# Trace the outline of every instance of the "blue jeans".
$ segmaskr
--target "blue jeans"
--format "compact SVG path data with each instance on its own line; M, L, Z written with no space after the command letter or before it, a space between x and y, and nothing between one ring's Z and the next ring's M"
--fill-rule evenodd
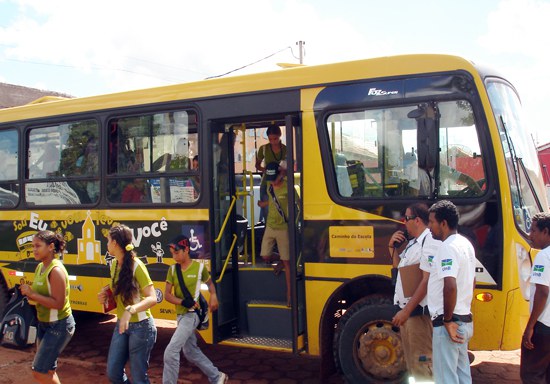
M180 351L182 351L186 359L191 363L197 366L207 377L210 383L216 383L220 377L220 372L213 364L203 353L197 345L197 338L195 332L196 327L199 321L198 316L193 312L189 312L183 315L178 315L177 319L178 325L164 353L163 384L173 384L177 383L180 365Z
M433 377L435 383L448 384L463 384L472 383L472 380L468 355L468 343L473 335L473 323L456 322L459 326L458 332L463 334L464 339L464 343L456 343L452 341L444 325L433 328L433 341L432 345L433 361Z
M141 321L130 323L127 331L122 334L119 333L119 321L116 323L111 342L108 354L107 367L107 374L111 383L130 383L124 369L125 366L129 359L130 365L130 369L133 383L138 384L142 383L146 384L150 383L147 373L150 355L157 337L157 330L152 317Z
M39 322L37 329L37 351L32 365L32 369L37 372L45 374L51 371L57 370L57 359L59 355L63 350L71 339L75 331L75 322L73 316L69 315L67 318L52 322Z

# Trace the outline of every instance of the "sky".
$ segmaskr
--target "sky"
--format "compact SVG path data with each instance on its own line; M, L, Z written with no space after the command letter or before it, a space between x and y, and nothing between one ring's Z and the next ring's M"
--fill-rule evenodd
M0 82L59 92L79 97L194 81L231 72L227 76L280 69L276 63L299 63L299 41L305 42L303 64L312 65L400 54L423 53L453 54L496 69L514 84L520 95L529 129L537 146L550 142L550 126L544 114L549 108L550 93L550 0L338 0L209 0L193 1L171 0L97 0L90 2L70 0L0 0Z

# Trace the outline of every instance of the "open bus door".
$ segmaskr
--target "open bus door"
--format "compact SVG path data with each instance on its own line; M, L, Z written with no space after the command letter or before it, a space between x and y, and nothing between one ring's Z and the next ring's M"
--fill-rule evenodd
M213 200L213 258L212 262L220 304L217 317L217 340L226 344L247 345L260 345L265 348L298 352L305 348L304 284L300 254L301 245L301 209L300 205L301 187L301 157L296 155L296 141L301 141L297 117L287 116L276 120L267 120L233 124L213 123L211 127L212 136L213 178L211 185ZM285 270L276 274L273 267L277 262L266 264L259 254L266 223L258 222L259 214L258 202L261 176L255 172L255 150L265 142L265 127L273 121L283 129L282 141L287 145L287 179L295 182L288 182L288 205L296 208L288 210L288 229L289 237L291 306L287 306Z

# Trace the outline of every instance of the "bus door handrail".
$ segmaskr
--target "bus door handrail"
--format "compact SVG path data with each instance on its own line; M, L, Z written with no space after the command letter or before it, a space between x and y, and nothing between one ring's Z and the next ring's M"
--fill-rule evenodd
M233 208L234 208L236 201L236 196L232 196L231 201L231 203L221 228L218 237L214 240L215 244L220 242L226 226L230 216Z
M253 172L244 170L243 173L243 192L236 194L243 197L243 213L248 212L246 201L246 197L250 198L249 199L250 212L251 216L247 218L249 222L251 229L251 260L253 267L255 264L255 227L254 223L255 211L255 207L253 198L254 194L254 187ZM244 247L244 254L247 255L247 243L245 240ZM246 181L248 175L249 181L249 188L246 192Z
M237 235L235 234L233 234L233 238L232 243L227 255L224 265L220 274L220 277L216 280L215 281L216 283L220 283L222 280L224 276L228 263L231 258L230 256L231 256L237 240Z

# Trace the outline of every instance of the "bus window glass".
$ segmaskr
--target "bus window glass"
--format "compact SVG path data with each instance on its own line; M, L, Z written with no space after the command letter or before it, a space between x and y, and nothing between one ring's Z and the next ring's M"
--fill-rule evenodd
M91 204L97 202L99 197L99 158L98 145L99 129L96 120L85 120L44 127L31 129L28 134L28 159L27 180L25 188L25 198L27 203L35 205L56 205Z
M332 114L327 118L327 128L338 191L342 197L400 198L416 197L431 197L434 193L439 179L439 194L447 196L478 196L483 194L485 173L470 105L465 100L439 103L423 103L413 106L405 106ZM440 156L439 175L435 174L438 152ZM437 132L438 126L440 134L438 139Z
M502 81L489 81L486 86L494 115L499 131L504 154L511 194L511 201L514 211L514 218L518 227L528 234L532 215L540 210L539 206L541 198L545 203L544 195L545 195L540 167L536 156L537 152L530 134L523 125L520 101L513 89Z
M0 161L2 165L0 172L0 207L14 207L17 203L19 199L19 184L12 182L18 179L18 147L18 136L16 130L8 130L0 132Z
M439 196L471 197L480 196L484 193L486 177L472 107L468 102L464 101L439 102L438 107L440 116L439 127L440 164L439 169Z
M109 123L108 170L110 180L108 186L108 198L111 203L191 203L198 199L200 183L198 166L192 168L192 159L199 153L196 112L183 110L163 113L150 114L112 119Z

